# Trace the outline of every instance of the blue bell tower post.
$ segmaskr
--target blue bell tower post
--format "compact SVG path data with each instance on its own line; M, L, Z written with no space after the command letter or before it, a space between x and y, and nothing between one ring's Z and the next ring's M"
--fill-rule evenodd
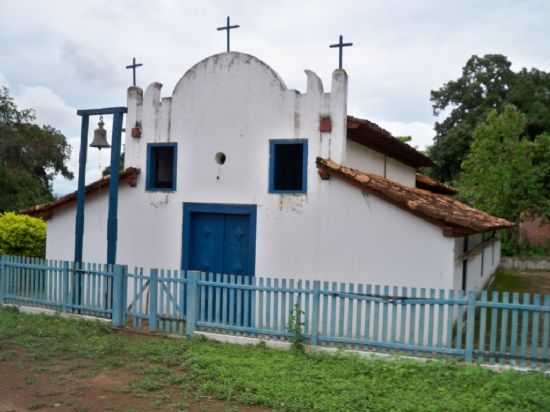
M123 116L127 111L127 107L113 107L97 109L78 110L77 115L81 116L81 141L79 157L79 166L76 219L75 224L74 264L78 267L82 263L83 253L85 198L85 185L88 139L89 120L90 116L103 115L113 115L113 124L111 146L109 194L107 229L107 263L114 265L116 261L117 241L117 228L119 175L121 146L121 140ZM75 270L74 275L73 305L80 306L82 301L82 282L80 273Z
M81 143L79 157L79 169L77 199L77 206L75 228L75 238L74 261L81 264L83 255L84 218L85 206L85 182L88 142L89 116L113 114L113 124L111 146L111 152L110 167L111 173L109 187L109 197L107 231L107 264L116 264L117 238L117 225L119 174L121 147L121 139L123 116L127 111L127 107L114 107L110 108L79 110L76 112L82 118L81 127Z

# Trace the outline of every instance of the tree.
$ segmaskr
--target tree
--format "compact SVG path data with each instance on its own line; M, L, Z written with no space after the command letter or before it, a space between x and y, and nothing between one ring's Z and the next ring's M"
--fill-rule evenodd
M70 156L70 147L64 135L59 131L48 125L40 126L34 123L35 119L34 112L29 109L19 110L11 97L7 88L0 88L0 211L17 210L48 201L53 200L52 187L53 178L59 173L66 178L72 179L73 175L67 168L66 163Z
M539 213L548 209L548 188L545 188L544 171L534 165L537 156L550 157L550 137L546 135L538 136L533 143L523 137L527 129L527 118L511 105L507 105L500 114L494 109L490 111L485 121L480 123L475 130L471 150L462 164L463 172L458 183L459 192L464 199L476 207L495 215L503 217L516 222L521 213L527 210Z
M431 171L435 178L448 182L457 178L460 172L462 163L470 150L475 127L486 118L489 111L494 110L501 112L508 103L516 106L520 112L524 113L526 123L525 136L532 140L541 133L550 131L550 74L536 69L523 69L519 72L512 71L510 61L503 55L494 54L481 57L474 55L469 59L464 67L460 78L446 83L440 89L431 92L434 115L438 116L443 113L449 113L444 120L435 124L436 135L433 146L429 148L429 154L436 166Z

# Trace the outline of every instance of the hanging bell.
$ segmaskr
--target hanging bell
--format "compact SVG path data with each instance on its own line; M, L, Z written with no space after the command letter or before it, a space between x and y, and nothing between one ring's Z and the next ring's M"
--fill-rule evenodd
M98 148L100 150L103 148L109 148L111 147L107 140L107 133L105 129L103 128L104 124L103 120L103 116L100 116L100 119L98 123L98 127L94 131L94 137L92 142L90 145L90 147Z

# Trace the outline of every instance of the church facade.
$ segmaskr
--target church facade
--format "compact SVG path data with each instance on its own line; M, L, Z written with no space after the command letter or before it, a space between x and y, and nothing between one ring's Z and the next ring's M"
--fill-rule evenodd
M168 97L164 97L161 83L152 83L144 91L136 86L128 88L125 145L125 168L119 178L117 263L148 268L191 269L208 272L433 288L476 290L485 285L501 259L497 231L512 224L477 210L452 198L453 190L417 173L419 168L431 165L430 159L368 120L347 115L348 77L344 70L335 70L327 91L318 75L306 69L307 89L303 93L289 89L275 71L254 56L231 51L206 58L188 70ZM50 204L37 206L25 212L48 220L47 259L73 259L76 195L70 194ZM108 177L86 186L83 261L106 262Z

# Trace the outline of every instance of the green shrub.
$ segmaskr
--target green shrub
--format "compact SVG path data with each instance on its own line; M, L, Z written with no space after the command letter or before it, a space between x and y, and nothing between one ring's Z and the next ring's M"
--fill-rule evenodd
M46 224L43 220L25 215L19 215L11 212L0 214L0 254L11 255L39 257L44 257L45 253L46 229Z

